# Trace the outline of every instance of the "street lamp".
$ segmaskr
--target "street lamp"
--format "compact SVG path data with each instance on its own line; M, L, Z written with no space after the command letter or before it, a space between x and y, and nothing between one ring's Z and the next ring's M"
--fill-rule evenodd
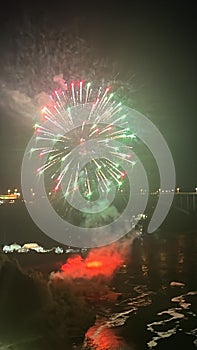
M177 194L178 193L180 192L180 188L178 186L176 190L177 190Z

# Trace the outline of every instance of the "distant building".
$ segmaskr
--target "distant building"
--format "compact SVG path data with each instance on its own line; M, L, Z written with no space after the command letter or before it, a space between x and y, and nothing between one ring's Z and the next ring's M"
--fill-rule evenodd
M36 243L26 243L21 247L24 249L34 249L34 250L39 248L40 246Z
M25 251L26 250L30 251L28 250L31 250L41 253L49 252L51 250L41 247L43 246L40 246L36 243L27 243L23 245L22 248Z
M61 254L64 253L64 249L58 246L51 249L47 249L41 246L40 246L36 243L35 243L29 242L31 243L26 243L22 246L16 243L9 245L7 245L3 246L2 251L5 253L13 253L11 252L26 253L32 251L34 251L40 253L45 253L53 251L57 254ZM68 252L74 251L70 249L69 248Z
M3 248L3 252L6 253L11 252L10 247L9 245L5 245Z
M5 245L3 248L3 252L5 252L5 253L17 251L21 249L21 246L19 244L15 243L13 245L12 243L9 247L9 245Z
M16 188L14 192L15 193L11 193L9 189L7 194L0 194L0 205L4 203L15 203L16 200L20 198L20 194Z
M63 248L60 247L56 247L54 251L56 254L62 254L64 252Z

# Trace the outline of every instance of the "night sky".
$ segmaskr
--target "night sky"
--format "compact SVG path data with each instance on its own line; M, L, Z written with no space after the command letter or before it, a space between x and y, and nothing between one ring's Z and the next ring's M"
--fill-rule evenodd
M196 37L197 30L196 25L196 9L188 2L183 5L176 0L173 7L165 1L152 3L148 1L145 6L141 1L131 2L129 6L120 1L118 5L111 2L86 2L74 3L70 1L46 3L41 2L30 5L26 2L19 1L14 6L10 2L6 4L0 15L0 37L1 57L6 49L10 54L16 51L6 43L15 36L22 19L29 18L39 25L43 18L48 18L51 25L70 25L75 24L76 35L83 37L93 46L98 55L102 55L112 58L118 58L121 62L126 77L128 71L133 71L138 80L145 88L143 92L143 99L151 100L156 105L155 109L151 107L150 118L157 126L165 138L171 150L175 164L177 176L177 186L184 190L192 190L197 186L196 143L197 122L196 77L196 64L197 60ZM33 130L22 121L10 114L0 101L0 192L13 187L20 187L20 168L24 150ZM0 77L1 87L6 81L5 74ZM0 57L1 73L5 63L4 58ZM13 70L13 76L9 77L9 81L15 79ZM149 111L148 102L145 102L147 111Z

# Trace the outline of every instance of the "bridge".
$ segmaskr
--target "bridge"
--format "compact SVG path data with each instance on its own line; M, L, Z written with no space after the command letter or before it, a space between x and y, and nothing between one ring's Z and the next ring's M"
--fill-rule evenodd
M188 231L196 230L197 226L197 191L193 192L175 192L172 204L166 217L161 225L165 230ZM147 218L143 224L144 228L143 229L145 233L147 228L154 211L159 196L163 197L170 193L167 190L165 191L158 191L149 193L149 199L147 207L145 211Z
M181 211L186 214L195 213L197 210L197 191L193 192L183 192L177 191L179 192L175 192L174 195L172 206L173 208L178 210ZM163 190L164 191L158 191L150 193L150 197L154 202L157 201L158 197L160 196L164 196L168 195L170 191L166 190L167 191Z
M183 212L185 212L185 214L195 213L197 210L197 192L176 192L174 198L173 203L173 207Z

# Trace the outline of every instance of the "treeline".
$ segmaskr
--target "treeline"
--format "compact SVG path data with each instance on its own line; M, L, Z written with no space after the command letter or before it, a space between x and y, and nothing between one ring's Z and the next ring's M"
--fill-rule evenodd
M1 253L0 258L0 343L12 343L27 337L38 337L39 341L36 342L36 350L51 349L57 348L59 350L72 349L72 344L75 338L82 342L86 330L94 323L95 317L94 311L88 306L84 298L75 295L71 293L71 289L67 287L65 281L59 281L59 283L51 283L45 278L41 272L34 271L30 274L25 273L20 266L17 261L2 254Z

